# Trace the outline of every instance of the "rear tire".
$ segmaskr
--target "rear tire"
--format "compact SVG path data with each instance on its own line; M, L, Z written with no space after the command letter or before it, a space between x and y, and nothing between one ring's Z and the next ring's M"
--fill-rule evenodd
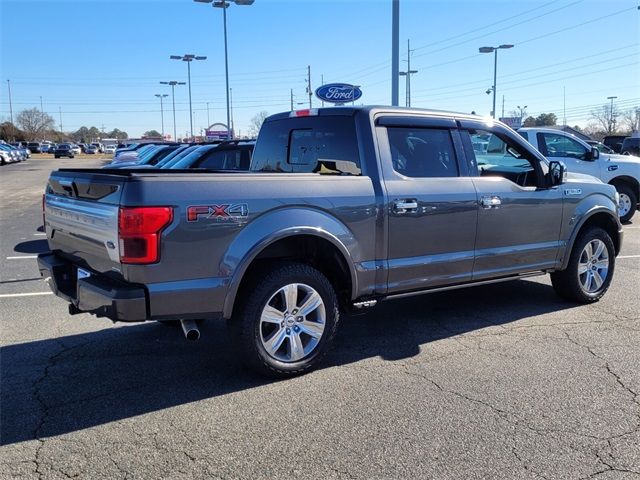
M615 186L620 198L620 206L619 213L621 222L624 223L628 222L634 215L637 208L638 199L632 187L626 184L620 184Z
M552 286L558 295L568 300L585 304L596 302L605 294L609 287L612 279L615 267L615 247L608 233L601 228L591 227L580 234L574 243L566 270L551 273Z
M339 321L338 300L333 286L321 272L307 265L298 263L288 263L270 268L257 275L237 294L237 310L229 324L231 333L243 363L256 372L272 377L287 378L305 373L317 366L324 357L332 344Z

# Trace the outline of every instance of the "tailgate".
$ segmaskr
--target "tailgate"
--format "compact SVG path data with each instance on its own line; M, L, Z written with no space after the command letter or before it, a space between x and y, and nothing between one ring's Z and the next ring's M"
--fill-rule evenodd
M78 265L99 272L120 272L118 236L118 216L120 199L124 185L129 178L116 175L89 173L84 173L80 170L52 171L46 190L44 202L45 229L50 249L56 253L63 255Z

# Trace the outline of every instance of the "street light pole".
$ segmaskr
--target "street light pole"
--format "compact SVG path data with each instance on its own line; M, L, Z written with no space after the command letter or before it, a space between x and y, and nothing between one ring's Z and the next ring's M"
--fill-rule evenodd
M171 55L170 59L176 60L180 60L186 62L188 67L188 88L189 96L190 130L191 136L193 139L193 112L192 105L191 86L190 67L190 63L195 60L206 60L207 56L197 56L193 54L186 54L182 56L176 55Z
M10 115L10 119L12 126L13 124L13 118L12 101L11 88L9 79L7 79L8 91L9 103Z
M610 96L606 98L611 101L610 102L610 114L609 129L609 133L613 133L615 131L613 108L613 101L619 97L615 96Z
M164 126L163 106L163 98L168 97L168 94L156 94L154 95L160 99L161 109L161 128L163 140L165 135Z
M519 108L520 118L520 126L522 127L524 113L528 107L526 104L524 107L517 106L518 110Z
M249 6L253 4L255 0L193 0L198 3L212 3L212 6L216 8L222 8L223 12L224 47L225 55L225 62L226 106L227 125L228 133L228 139L231 139L231 118L230 95L229 79L228 60L227 22L226 10L232 2L240 6Z
M494 53L494 77L492 89L493 93L493 102L492 117L495 118L496 108L497 84L497 69L498 49L506 49L513 48L514 45L510 44L504 44L497 47L483 47L479 48L479 53Z
M410 63L410 57L411 53L410 46L410 41L408 38L407 45L407 72L399 72L399 76L406 76L406 98L405 105L410 108L411 104L411 87L410 78L412 74L418 73L418 70L411 70Z
M392 106L398 106L399 100L399 0L392 0L392 89L391 102Z
M176 121L175 108L175 86L178 85L185 85L185 82L171 81L161 81L160 84L166 85L170 85L172 90L173 117L173 124L174 136L173 141L177 141Z

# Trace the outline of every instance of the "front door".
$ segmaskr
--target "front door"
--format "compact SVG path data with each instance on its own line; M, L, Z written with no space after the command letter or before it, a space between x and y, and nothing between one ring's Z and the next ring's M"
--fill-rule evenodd
M384 182L387 196L388 293L409 291L469 281L472 273L478 208L475 189L466 169L462 171L457 152L461 151L458 133L455 129L455 122L438 122L432 127L424 119L417 125L389 125L377 128Z
M560 244L560 232L563 206L562 191L560 187L546 188L544 176L546 165L524 147L521 140L507 131L472 122L462 122L461 136L478 196L479 210L473 281L554 267ZM478 139L485 139L486 148Z

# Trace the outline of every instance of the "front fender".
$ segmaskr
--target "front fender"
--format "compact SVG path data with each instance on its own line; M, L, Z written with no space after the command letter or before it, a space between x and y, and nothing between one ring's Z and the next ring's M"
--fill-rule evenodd
M565 269L568 264L571 251L578 235L586 223L595 215L602 213L607 214L615 223L620 236L622 227L620 223L615 202L610 198L603 194L593 194L580 201L575 207L573 213L569 219L568 226L570 233L567 240L561 261L561 269Z
M357 277L354 259L359 259L361 254L358 242L352 232L342 222L322 211L311 208L298 207L278 209L261 216L243 228L230 245L221 261L220 271L223 275L231 278L223 309L223 318L230 318L238 289L246 271L254 259L267 247L275 242L284 238L299 235L312 235L325 239L334 245L342 254L350 272L353 298L358 290Z

